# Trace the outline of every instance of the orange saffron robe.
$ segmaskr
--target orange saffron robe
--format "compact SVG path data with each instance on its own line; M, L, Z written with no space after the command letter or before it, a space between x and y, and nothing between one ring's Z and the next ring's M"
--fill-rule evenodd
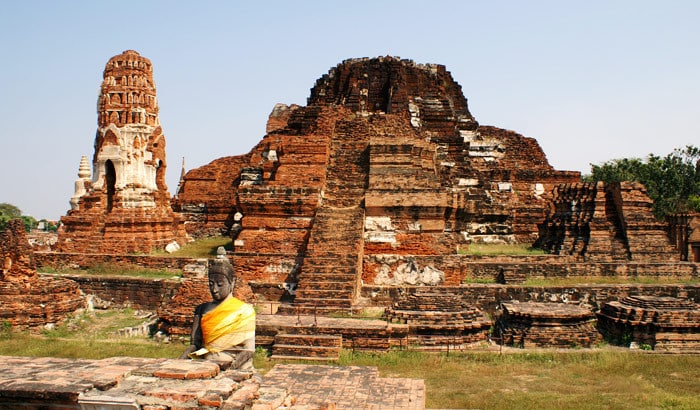
M229 297L212 310L203 315L200 320L200 325L204 343L204 347L191 355L195 357L200 357L208 353L217 353L234 347L242 344L247 340L255 337L255 310L252 306L234 297Z

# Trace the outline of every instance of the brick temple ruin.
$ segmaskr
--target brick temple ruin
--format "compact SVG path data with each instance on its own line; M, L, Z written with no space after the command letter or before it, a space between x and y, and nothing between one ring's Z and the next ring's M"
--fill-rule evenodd
M340 347L385 349L404 345L463 348L487 341L491 326L503 325L501 342L525 346L591 346L602 338L595 327L596 313L611 297L574 302L564 294L558 301L513 293L469 295L486 290L463 284L471 279L495 279L501 284L516 286L533 277L592 276L698 278L697 265L680 263L662 224L654 219L644 186L635 183L603 184L580 183L580 173L553 170L536 141L511 131L480 125L470 113L460 87L442 65L423 65L391 57L346 60L315 82L306 106L277 104L271 112L263 139L246 155L221 158L184 174L172 206L185 215L190 236L229 234L233 239L232 259L257 303L279 304L278 315L314 314L313 326L303 320L264 318L259 320L258 344L272 346L273 356L337 357ZM458 252L472 243L531 243L536 241L552 254L540 257L469 257ZM201 284L199 292L187 278L174 306L164 306L158 313L173 335L186 335L188 321L182 301L207 297ZM367 308L385 309L383 320L365 322L363 331L318 317L336 311L355 312ZM669 290L640 289L667 298ZM670 289L671 295L695 298L684 291ZM523 305L499 304L510 299ZM625 290L617 298L635 294Z
M171 207L163 177L165 166L165 142L160 125L151 62L131 49L108 60L98 103L98 126L92 176L87 158L81 160L76 187L55 254L41 254L59 265L131 260L140 266L164 264L186 269L179 285L170 287L156 304L165 331L184 338L189 332L191 308L209 298L204 271L195 261L167 261L124 255L182 241L184 237L231 236L234 250L228 252L240 278L239 298L275 307L277 314L296 315L386 309L384 321L391 324L390 330L341 331L335 322L318 327L320 336L342 333L344 340L316 340L334 346L394 346L403 343L437 346L444 342L464 346L486 340L501 299L497 296L473 298L468 281L493 280L508 287L522 285L527 278L570 276L664 277L697 278L697 265L680 263L662 225L651 216L651 201L640 184L580 183L580 173L553 169L536 140L497 127L480 125L470 112L461 88L444 66L388 57L353 59L342 62L316 81L305 106L276 104L269 117L264 138L247 154L221 158L183 174ZM551 255L520 257L471 257L460 252L473 243L535 243L549 250ZM276 327L274 319L267 325L261 322L261 339L272 346L279 333L278 350L309 330L302 326ZM571 320L587 321L588 316L573 314ZM132 301L149 299L140 293Z
M131 49L109 59L106 65L98 99L98 126L92 161L93 173L92 177L86 156L81 159L74 194L70 201L71 209L61 220L62 226L56 249L62 252L103 253L122 253L145 252L164 248L170 243L183 244L187 238L180 217L172 211L165 179L166 160L165 140L158 115L158 105L151 61Z
M665 224L656 220L651 212L652 200L647 196L645 187L640 183L623 182L607 185L602 182L559 185L554 189L551 210L541 227L538 245L553 254L573 255L588 260L617 260L674 261L679 259L677 250L671 245Z
M28 329L35 330L57 325L64 321L68 316L86 307L86 299L82 294L77 283L68 279L38 275L33 251L27 239L23 221L19 219L9 221L7 229L0 231L0 260L2 264L0 268L0 323L15 329Z
M87 158L81 160L70 212L64 218L56 252L36 252L40 264L57 266L114 263L182 269L182 278L161 280L118 277L71 277L83 292L110 301L159 312L160 328L174 339L188 337L194 306L209 299L205 260L136 255L189 237L231 236L233 248L228 254L239 276L236 296L257 305L256 344L270 348L273 359L337 360L342 349L384 351L392 348L434 350L480 348L494 343L524 347L591 347L603 337L646 344L657 350L696 351L700 348L698 264L693 262L700 231L693 216L679 217L670 233L679 252L673 249L665 228L651 216L651 201L640 184L581 183L579 172L554 170L535 139L475 121L459 86L444 66L386 57L345 60L315 82L306 106L276 104L269 117L265 136L247 155L223 157L185 173L171 202L164 182L165 142L159 122L150 61L131 50L109 60L98 102L98 127L91 173ZM71 369L87 367L84 378L52 380L47 391L71 405L104 405L182 407L245 408L258 393L267 409L283 406L293 394L301 405L353 404L320 379L365 390L388 386L376 398L390 408L424 408L424 387L420 381L378 379L375 370L308 366L275 367L267 382L273 393L265 393L262 384L241 380L222 389L219 381L232 375L222 368L187 380L187 374L203 370L172 360L140 360L32 363L0 358L20 366L46 366L46 375L71 374ZM471 243L528 243L536 242L551 254L524 256L476 256L462 253ZM621 284L561 286L525 286L528 278L619 277ZM33 399L35 379L21 379L32 386L0 391L0 402L6 397ZM650 285L626 282L643 277L663 278L662 284ZM4 277L23 262L6 259ZM104 364L117 366L114 374L93 373ZM351 317L360 312L384 312L374 319Z
M277 105L271 113L263 140L246 155L221 158L185 174L172 206L187 217L186 228L193 237L222 232L230 233L234 240L233 258L242 277L260 286L296 288L296 307L349 308L357 301L360 282L399 285L418 283L433 285L448 283L438 266L404 263L384 264L388 258L454 254L471 242L532 242L537 236L537 225L544 220L552 187L580 180L580 173L554 170L535 140L504 129L479 125L470 112L460 87L442 65L423 65L392 57L346 60L317 81L305 107Z

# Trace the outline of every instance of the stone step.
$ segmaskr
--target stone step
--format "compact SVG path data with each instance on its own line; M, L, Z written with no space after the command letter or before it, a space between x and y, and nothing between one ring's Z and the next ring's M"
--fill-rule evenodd
M307 249L307 255L303 266L314 266L320 268L324 266L356 266L359 258L358 254L338 253L330 251L316 252L309 252Z
M346 298L351 299L353 295L353 289L318 289L305 287L296 290L296 300L307 299L335 299Z
M353 314L360 313L361 308L350 305L340 306L325 306L302 303L296 303L292 304L284 304L279 306L277 314L284 315L312 315L325 316L338 313L343 314Z
M389 337L377 337L373 338L367 337L355 337L352 341L352 345L349 347L353 350L361 350L374 351L389 350L391 347L391 341Z
M312 276L302 278L304 279L303 285L303 289L327 290L340 291L354 291L355 287L354 276L349 279L344 281L338 280L315 280L319 279Z
M316 246L323 246L326 240L330 240L337 241L339 246L346 248L352 248L355 240L361 239L361 232L351 232L343 231L349 227L333 225L328 227L323 231L319 230L314 237L310 239L310 244Z
M303 345L298 345L294 344L288 345L275 343L272 348L272 355L285 356L292 356L308 358L322 358L337 359L341 348L338 346L325 346Z
M299 278L299 282L304 283L322 283L326 282L342 284L355 284L357 275L353 274L342 274L315 272L309 272L303 271Z
M357 270L357 266L356 262L349 264L332 263L331 261L327 261L327 263L319 264L319 262L315 260L308 261L305 261L301 271L316 274L322 274L355 275Z
M287 346L301 346L322 347L335 348L339 349L342 348L342 336L336 335L312 334L304 334L280 333L275 336L274 341L274 345ZM296 330L292 329L290 330L294 331Z
M326 357L320 357L304 356L288 355L272 354L269 359L276 360L288 360L311 361L323 361L325 362L336 361L340 358Z
M298 306L303 306L314 309L314 307L319 308L327 307L348 308L352 307L352 301L348 298L325 298L321 299L317 298L301 298L297 296L294 301L294 304Z

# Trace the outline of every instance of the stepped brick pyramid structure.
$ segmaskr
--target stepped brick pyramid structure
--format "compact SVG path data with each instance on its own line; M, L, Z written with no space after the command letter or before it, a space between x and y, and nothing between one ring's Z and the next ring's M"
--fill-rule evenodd
M645 187L641 183L623 182L607 185L602 182L592 183L565 184L555 188L550 212L541 227L538 245L554 254L571 255L589 260L609 261L614 260L625 260L667 262L678 260L677 252L673 247L666 232L664 224L656 220L651 212L652 200L647 196Z
M424 65L392 57L346 60L317 80L305 107L276 105L271 113L264 138L246 155L221 158L184 174L172 207L185 215L188 233L195 236L228 231L234 239L233 258L239 274L257 289L282 287L295 291L294 311L346 310L356 306L360 281L373 281L376 273L363 277L363 255L452 255L467 242L532 242L545 215L548 194L556 184L578 182L580 173L553 170L536 141L511 131L479 125L470 112L459 85L442 65ZM382 272L383 281L394 284L417 283L439 285L442 279L438 266L417 266L409 261L399 270Z
M69 315L86 306L86 299L82 295L77 283L67 279L39 276L36 270L33 252L26 235L23 222L20 218L9 222L7 227L4 231L0 231L0 278L0 323L9 323L14 329L37 329L48 324L57 324L61 322Z
M95 149L92 161L94 174L91 180L87 157L81 160L75 193L71 200L71 210L63 217L57 248L60 252L117 253L148 252L173 242L184 243L186 236L182 221L171 209L170 198L165 181L166 158L164 137L158 116L158 106L151 62L131 49L109 59L105 68L98 103L98 128L94 145Z

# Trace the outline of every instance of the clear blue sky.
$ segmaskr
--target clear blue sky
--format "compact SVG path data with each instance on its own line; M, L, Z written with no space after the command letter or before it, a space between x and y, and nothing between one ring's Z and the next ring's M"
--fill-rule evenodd
M510 129L538 140L554 168L589 172L591 164L624 157L644 157L650 153L662 155L689 144L700 145L700 2L696 1L378 1L129 1L64 1L0 0L0 146L0 202L9 202L36 218L57 218L67 213L81 154L91 158L97 124L96 103L104 66L109 58L131 48L152 60L163 128L167 141L168 187L174 194L183 156L188 169L203 165L219 157L247 153L264 135L266 119L276 102L304 104L316 79L346 58L387 55L446 65L467 96L470 110L480 123Z

